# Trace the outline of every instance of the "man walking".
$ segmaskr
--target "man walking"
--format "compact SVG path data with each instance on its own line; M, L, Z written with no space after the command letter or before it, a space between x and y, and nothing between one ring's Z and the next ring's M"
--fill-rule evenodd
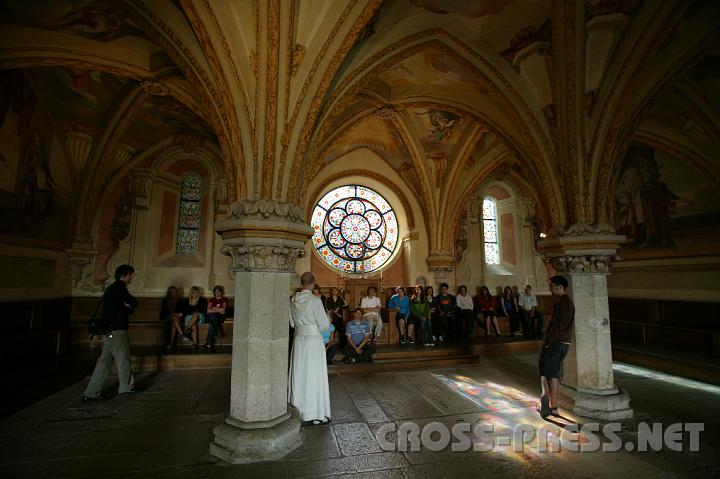
M102 352L93 372L92 376L83 396L83 401L91 401L100 399L103 384L108 375L114 358L117 367L119 383L118 393L122 394L139 392L134 386L134 377L131 367L131 357L128 334L129 317L138 306L137 299L129 293L127 286L131 281L134 274L134 267L124 264L117 268L114 275L116 281L105 290L102 300L102 319L107 324L109 332L103 338Z
M558 299L554 306L551 320L545 333L542 350L539 359L539 373L541 380L542 394L540 398L541 405L539 411L541 416L545 418L550 415L558 416L557 401L559 386L559 378L561 366L570 344L575 311L574 304L566 293L568 282L566 278L558 275L550 278L552 292Z

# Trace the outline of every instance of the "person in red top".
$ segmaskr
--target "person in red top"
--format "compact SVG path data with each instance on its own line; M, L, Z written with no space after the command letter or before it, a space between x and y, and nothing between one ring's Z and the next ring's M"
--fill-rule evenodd
M217 335L220 330L225 319L225 315L228 305L228 299L224 295L224 287L220 285L216 285L213 289L213 297L208 300L207 317L207 321L209 324L208 334L204 348L209 351L214 351Z
M479 288L479 292L474 299L476 307L476 312L483 315L485 331L486 337L490 331L490 325L491 319L497 337L501 334L497 321L496 312L495 314L496 305L495 298L491 295L487 286L484 285Z

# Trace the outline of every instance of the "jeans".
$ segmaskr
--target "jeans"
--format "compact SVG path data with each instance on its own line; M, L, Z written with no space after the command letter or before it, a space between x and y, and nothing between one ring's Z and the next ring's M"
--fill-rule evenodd
M207 339L206 343L210 346L214 346L216 342L217 335L221 326L225 319L225 316L220 314L214 313L208 314L207 321L209 324Z
M423 318L419 320L419 328L420 334L422 338L423 343L428 343L432 342L433 330L433 322L430 316L427 318Z

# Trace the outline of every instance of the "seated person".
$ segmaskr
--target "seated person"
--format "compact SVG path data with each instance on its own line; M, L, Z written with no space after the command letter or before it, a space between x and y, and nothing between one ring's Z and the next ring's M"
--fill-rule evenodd
M207 300L201 296L199 286L192 286L189 293L189 297L183 302L182 312L185 326L184 331L185 336L190 337L194 345L195 349L199 349L199 324L204 321L207 310Z
M466 341L470 340L475 322L474 321L475 312L474 311L475 308L472 297L468 293L467 288L464 284L458 287L458 293L456 297L456 301L458 309L456 311L456 330L461 338Z
M206 341L204 348L209 351L214 350L217 335L222 327L222 324L225 320L225 315L229 301L224 295L224 286L218 285L213 288L213 297L208 300L207 316L206 321L209 325Z
M377 292L377 288L374 286L369 286L367 289L367 295L363 297L360 304L360 308L363 314L362 319L367 322L371 329L374 333L371 342L373 345L377 344L377 338L380 336L383 324L380 314L381 308L382 307L380 299L376 296Z
M160 319L161 323L161 327L166 349L172 349L175 345L175 336L179 333L180 337L184 338L183 331L181 327L181 320L182 314L180 310L181 302L181 298L178 289L174 286L170 286L167 290L166 295L163 299L161 305Z
M447 283L441 283L440 288L440 294L434 298L434 303L431 305L439 312L439 341L442 342L447 338L448 334L449 326L454 321L456 305L456 301L453 295L449 294L448 291L449 287Z
M347 345L345 349L346 361L351 363L360 362L371 362L373 350L369 343L370 333L370 326L367 322L363 321L363 312L359 309L354 312L353 321L349 322L346 326Z
M525 322L528 323L529 329L529 333L538 337L543 335L544 314L538 310L538 304L536 296L532 293L532 289L530 285L526 285L524 292L519 295L518 301L521 313L525 318Z
M388 308L397 310L396 319L400 336L399 341L401 345L406 344L406 339L409 344L414 344L414 328L413 324L409 322L410 318L410 302L408 297L406 296L404 287L398 286L396 289L396 294L393 295L388 302ZM406 336L406 322L407 324L407 339Z
M321 333L325 347L326 357L326 361L328 365L335 364L336 346L335 348L336 338L336 330L334 324L331 322L328 329L321 331Z

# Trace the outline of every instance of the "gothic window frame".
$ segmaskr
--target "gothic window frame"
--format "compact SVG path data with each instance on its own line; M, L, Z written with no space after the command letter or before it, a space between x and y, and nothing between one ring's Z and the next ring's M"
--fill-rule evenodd
M502 264L501 244L500 225L498 211L497 199L489 195L483 198L482 219L483 258L486 265L493 266ZM486 217L486 202L492 203L492 218ZM494 224L494 229L495 237L494 241L487 238L492 236L491 229L487 227ZM494 254L489 254L488 246L494 246ZM489 260L489 257L496 257L496 262Z
M396 211L385 197L372 188L359 184L347 184L329 190L315 205L311 220L313 231L312 245L314 250L327 266L340 274L359 275L375 273L385 268L398 251L399 233L399 224Z
M175 256L194 256L199 253L200 243L200 231L202 220L202 196L203 178L200 174L193 172L187 172L182 178L180 185L180 191L178 211L176 223L175 248ZM197 178L197 186L193 187L185 184L192 178ZM196 216L192 222L188 221L188 216L194 213ZM194 195L189 191L192 187L195 191ZM194 243L188 247L188 242Z

